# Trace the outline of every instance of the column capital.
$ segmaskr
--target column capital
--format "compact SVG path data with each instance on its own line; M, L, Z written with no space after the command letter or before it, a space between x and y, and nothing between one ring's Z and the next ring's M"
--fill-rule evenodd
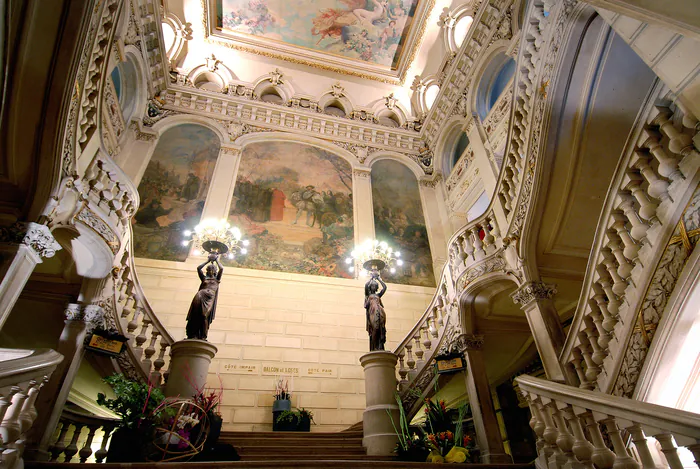
M462 353L468 350L481 350L483 347L485 338L484 335L466 334L461 334L455 338L450 347L451 350Z
M354 168L353 171L353 176L357 178L370 178L371 176L371 171L368 167L367 169L362 168L362 169L358 168Z
M419 180L419 186L429 188L434 188L443 180L443 176L440 172L436 172L432 178L428 177L424 177Z
M39 256L45 258L50 258L54 256L57 251L62 249L61 245L54 238L48 226L32 222L18 222L8 227L4 227L0 228L0 242L15 244L23 244L29 247Z
M64 311L65 319L69 321L81 321L85 323L87 332L89 333L98 328L105 329L106 325L105 311L102 306L94 304L83 305L78 303L68 303Z
M557 292L556 285L550 284L545 284L544 282L536 281L538 282L532 281L525 283L513 293L511 295L514 303L519 304L523 307L536 300L551 299Z

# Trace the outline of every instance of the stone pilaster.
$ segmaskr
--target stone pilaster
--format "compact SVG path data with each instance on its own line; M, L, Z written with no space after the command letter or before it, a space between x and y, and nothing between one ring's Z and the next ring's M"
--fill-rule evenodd
M561 322L552 299L556 292L556 286L537 281L531 281L525 283L511 295L515 303L520 305L526 316L548 379L560 382L566 382L566 375L559 362L559 356L565 341L565 336Z
M374 228L374 214L372 198L371 173L369 168L355 168L353 171L353 205L355 229L355 243L358 244L362 242L366 239L371 239L375 237Z
M13 226L0 228L0 284L0 329L2 327L37 264L42 263L42 258L52 258L61 247L55 239L47 226L32 222L24 223L17 222Z
M192 398L198 390L202 390L205 386L209 368L211 361L218 350L216 346L205 340L191 339L185 339L174 343L171 347L170 352L171 357L169 373L165 389L165 396L173 397Z
M484 336L480 335L461 334L453 342L450 348L464 354L467 366L467 372L465 376L466 384L478 445L481 450L481 463L512 463L512 458L505 452L500 429L494 407L482 350L484 342Z

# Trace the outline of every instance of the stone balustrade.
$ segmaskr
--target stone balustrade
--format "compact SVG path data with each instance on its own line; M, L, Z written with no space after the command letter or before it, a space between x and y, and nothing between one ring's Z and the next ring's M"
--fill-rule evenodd
M135 271L131 238L131 231L129 228L128 243L128 248L123 254L119 262L113 270L113 293L114 315L120 329L129 340L132 357L137 361L146 378L155 385L159 385L163 383L165 365L169 357L169 350L174 341L172 337L153 311L147 300L139 282Z
M106 457L108 444L113 431L117 426L120 420L99 417L74 411L69 409L64 409L61 415L56 438L49 447L50 457L50 462L78 462L82 463L91 462L102 463ZM93 450L98 444L100 449Z
M0 354L0 469L10 469L16 467L22 467L22 459L28 432L32 426L37 416L35 405L38 395L42 388L48 381L50 376L63 358L60 354L52 350L15 350L1 349Z
M653 91L637 122L635 131L628 145L628 151L619 164L606 200L595 237L582 292L562 356L562 364L569 366L576 372L582 388L609 392L625 353L626 341L636 323L635 319L646 291L668 241L675 229L681 213L698 184L695 177L700 167L700 154L691 141L696 129L686 127L685 113L673 104L666 88L658 84Z
M531 410L530 425L537 437L538 467L561 468L565 467L647 469L659 467L653 455L654 447L650 448L649 436L656 439L667 462L671 469L680 469L684 468L675 445L687 447L693 454L696 461L700 461L700 416L693 413L582 389L524 375L515 379ZM627 441L628 435L635 453L630 453ZM603 429L611 444L612 450L606 442L601 429Z

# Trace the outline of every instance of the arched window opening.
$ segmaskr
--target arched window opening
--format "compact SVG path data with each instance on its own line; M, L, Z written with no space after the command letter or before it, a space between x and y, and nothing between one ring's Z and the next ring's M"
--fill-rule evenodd
M431 84L425 91L425 103L428 110L431 109L438 95L440 89L437 84Z
M122 62L114 67L110 75L121 110L125 121L128 121L133 113L138 92L139 78L135 65L129 56L126 62Z
M210 72L206 72L197 76L194 82L195 87L203 90L217 92L221 92L225 85L222 78L216 74Z
M514 75L516 66L515 61L511 58L500 52L488 65L481 79L477 92L476 110L481 120L485 119L495 103L501 95Z
M456 142L452 156L450 170L455 166L470 143L469 138L465 132L462 132Z
M176 32L172 25L166 22L162 22L162 28L164 44L167 56L170 56L171 51L175 47L176 39Z
M277 91L271 88L263 92L262 96L260 98L262 101L277 104L283 104L284 102L283 98L279 94Z
M324 109L324 113L330 115L340 117L346 117L347 114L340 103L335 100L327 105Z
M455 23L454 30L454 41L458 49L462 44L466 36L473 21L472 17L467 15L461 18Z

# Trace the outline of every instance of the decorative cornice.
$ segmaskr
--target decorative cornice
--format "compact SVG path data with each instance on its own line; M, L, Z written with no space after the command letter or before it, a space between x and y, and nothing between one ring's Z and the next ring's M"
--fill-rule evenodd
M431 188L435 188L443 179L442 174L440 173L436 173L433 178L421 178L419 181L420 186L425 187Z
M9 227L4 227L0 228L0 242L15 244L23 244L29 247L39 256L45 258L50 258L54 256L57 251L62 249L61 245L56 241L48 227L48 226L32 222L17 222Z
M360 178L370 178L371 176L371 172L369 169L365 170L361 169L353 169L353 176Z
M517 290L510 295L515 303L524 306L535 300L551 299L557 292L556 285L546 284L543 282L538 282L532 281L524 284Z

